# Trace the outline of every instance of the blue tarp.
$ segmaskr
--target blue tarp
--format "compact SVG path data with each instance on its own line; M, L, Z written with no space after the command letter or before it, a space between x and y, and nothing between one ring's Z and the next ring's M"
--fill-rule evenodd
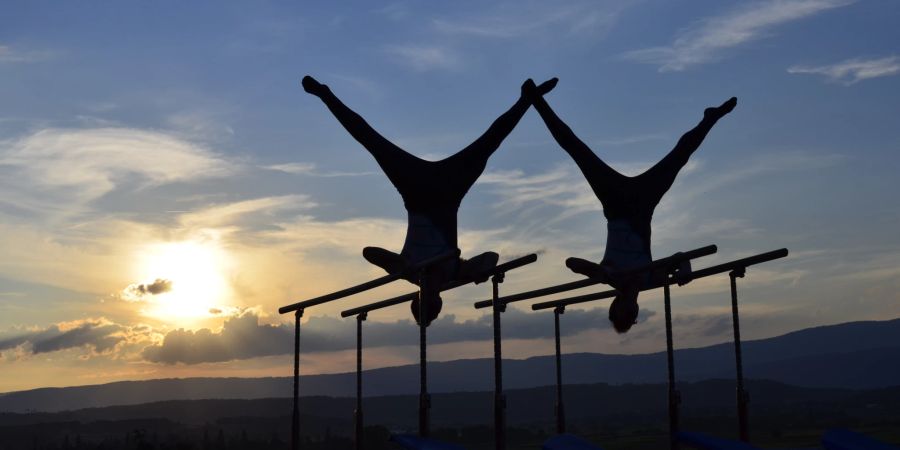
M547 439L542 445L542 450L602 450L601 448L590 443L579 437L569 434L561 434Z
M402 448L412 450L465 450L465 448L459 445L442 442L432 439L419 437L414 435L392 435L391 440L401 446Z
M681 442L692 447L704 450L758 450L758 448L741 441L736 441L713 437L704 434L688 432L678 432L677 439Z
M823 434L822 443L826 450L900 450L900 447L889 445L871 438L867 436L844 429L832 429Z

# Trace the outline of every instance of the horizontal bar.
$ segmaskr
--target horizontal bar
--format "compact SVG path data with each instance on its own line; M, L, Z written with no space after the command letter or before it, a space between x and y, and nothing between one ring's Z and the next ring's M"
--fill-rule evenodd
M788 249L783 248L781 249L772 251L729 262L692 272L690 275L690 281L709 276L734 270L741 270L753 265L785 257L788 255ZM601 292L572 297L550 301L533 304L531 309L536 311L574 304L615 297L617 293L616 289ZM641 290L643 291L650 290L662 287L662 284L655 284Z
M646 265L631 269L616 272L616 275L625 276L631 275L656 269L661 267L679 263L683 261L693 259L712 254L717 252L717 245L709 245L704 247L699 248L685 252L680 252L651 262ZM499 298L498 300L506 304L514 302L536 298L577 289L603 283L602 280L589 278L581 280L521 293ZM476 309L490 307L494 302L490 299L477 302L474 305Z
M733 270L745 269L749 266L782 258L788 256L789 252L787 248L780 249L748 257L695 271L691 275L691 279L702 278L708 276Z
M340 315L344 318L371 311L407 302L418 298L418 292L412 292L406 294L343 311ZM529 254L498 265L488 272L488 276L492 276L505 273L509 271L535 262L537 259L537 254ZM462 281L452 281L440 290L445 291L470 283Z
M571 297L550 301L536 303L532 305L532 310L539 310L558 307L556 306L566 306L574 304L616 297L618 291L613 289L605 291ZM655 285L644 290L658 288L659 287Z
M279 308L279 313L284 314L290 312L307 308L339 299L375 288L389 283L401 278L409 273L415 273L424 268L447 260L455 257L459 257L460 251L456 249L430 258L413 265L403 272L393 274L389 274L376 279L335 292L311 299L285 306Z

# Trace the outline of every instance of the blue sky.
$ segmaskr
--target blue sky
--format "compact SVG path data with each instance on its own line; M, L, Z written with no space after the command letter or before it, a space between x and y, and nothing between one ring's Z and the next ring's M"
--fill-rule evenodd
M899 3L886 1L786 0L782 1L461 2L331 3L119 3L100 6L55 2L22 2L6 6L0 25L0 271L0 391L40 386L188 375L288 375L285 343L267 350L239 343L241 335L283 341L289 333L276 307L380 275L359 256L366 244L400 250L406 217L399 197L372 159L298 83L303 74L314 75L388 138L416 155L435 160L465 147L514 102L524 79L561 78L546 100L599 156L624 173L636 173L655 162L702 117L702 110L737 95L737 109L718 123L655 212L653 253L659 256L716 242L721 250L699 266L787 246L792 257L752 270L741 285L746 336L763 337L814 325L899 316L900 204L898 200L900 90ZM541 251L539 263L509 276L502 290L511 292L574 279L562 264L567 255L600 259L606 237L602 210L572 161L559 149L534 111L529 111L498 151L459 209L462 253L494 250L509 256ZM588 305L573 330L568 351L643 352L662 348L659 293L642 296L642 323L626 336L610 332L603 304ZM676 290L677 346L704 345L728 339L727 282L710 278ZM439 360L488 355L483 315L470 304L490 293L483 285L445 295L445 340L431 351ZM366 356L370 367L409 362L416 356L406 307L372 315L385 336ZM337 319L340 310L410 290L401 284L307 312L311 336L343 343L354 325ZM534 334L511 331L507 354L514 358L552 352L551 343L533 322L541 317L516 311L509 318ZM347 371L352 357L345 344L321 345L303 356L309 372ZM199 358L178 347L202 338L233 350ZM164 293L147 293L158 278L173 281ZM49 364L65 375L65 381L45 375Z

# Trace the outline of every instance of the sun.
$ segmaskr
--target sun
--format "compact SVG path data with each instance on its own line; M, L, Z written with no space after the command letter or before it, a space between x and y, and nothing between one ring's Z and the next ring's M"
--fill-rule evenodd
M182 241L153 244L141 252L138 265L139 279L149 282L160 279L169 281L169 290L151 296L145 313L159 319L185 324L197 319L208 318L230 302L231 294L227 274L231 259L227 253L214 242L200 241Z

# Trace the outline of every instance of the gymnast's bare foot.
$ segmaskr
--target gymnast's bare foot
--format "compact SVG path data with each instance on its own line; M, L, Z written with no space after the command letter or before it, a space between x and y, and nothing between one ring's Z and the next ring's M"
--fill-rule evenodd
M537 87L533 79L529 78L522 84L521 89L521 96L529 100L533 99L537 95Z
M305 91L309 93L314 95L319 96L324 93L327 89L326 85L320 83L311 76L307 75L302 80L302 85Z
M714 107L708 108L704 111L704 118L707 119L717 120L729 113L734 109L737 103L737 98L732 96L731 98L718 107Z
M558 78L554 77L546 81L539 85L536 89L538 95L544 95L548 93L553 89L554 89L558 82Z
M530 78L523 83L522 88L522 96L529 100L532 101L538 96L542 96L550 92L555 87L559 79L554 77L544 82L540 85L535 85L534 81Z

